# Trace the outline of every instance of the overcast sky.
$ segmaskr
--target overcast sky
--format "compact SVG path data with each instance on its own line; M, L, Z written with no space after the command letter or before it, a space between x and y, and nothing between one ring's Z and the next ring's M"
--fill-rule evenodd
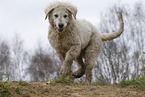
M14 34L14 33L18 33L24 41L26 47L32 49L30 48L34 48L37 44L38 40L42 42L43 44L47 44L48 42L47 38L48 30L48 22L49 21L45 20L45 15L44 10L47 5L54 0L0 0L0 37L9 41L11 40ZM145 5L145 2L144 0L57 0L60 1L68 1L77 6L78 10L77 18L82 18L86 19L96 25L99 23L100 17L101 12L105 11L108 8L115 4L120 4L120 1L124 4L128 4L129 6L133 6L135 2L140 1L142 1L144 4L142 5Z

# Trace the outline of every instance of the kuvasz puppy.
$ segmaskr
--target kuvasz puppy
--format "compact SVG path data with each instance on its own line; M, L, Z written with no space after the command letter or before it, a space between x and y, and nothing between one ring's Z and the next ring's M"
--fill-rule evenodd
M111 33L99 33L95 26L94 26L89 22L85 20L78 20L76 17L77 12L77 8L71 4L67 2L61 2L57 1L57 2L50 3L45 9L46 19L48 18L50 24L49 28L49 32L48 37L49 41L52 46L56 51L62 64L60 72L63 76L67 76L77 78L79 78L86 74L86 78L85 81L86 83L90 83L92 78L92 70L95 64L96 64L96 60L98 56L101 51L102 47L102 42L105 41L114 39L121 35L124 30L124 25L121 12L120 14L119 12L120 20L120 25L119 29L115 32ZM73 73L71 69L71 68L73 61L77 62L78 68L78 70L77 71ZM84 62L83 60L84 58Z

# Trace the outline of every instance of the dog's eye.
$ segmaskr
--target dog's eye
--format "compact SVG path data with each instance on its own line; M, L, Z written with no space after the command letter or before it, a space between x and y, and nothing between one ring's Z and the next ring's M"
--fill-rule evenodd
M67 18L67 15L64 15L64 18Z
M58 14L53 15L56 17L54 18L58 18Z

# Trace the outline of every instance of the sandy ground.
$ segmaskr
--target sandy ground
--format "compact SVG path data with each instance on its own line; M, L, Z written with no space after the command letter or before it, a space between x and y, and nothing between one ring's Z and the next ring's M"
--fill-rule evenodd
M145 97L145 91L143 91L134 86L130 86L122 88L122 87L114 85L103 86L95 85L87 85L75 84L71 84L53 83L54 84L47 82L35 82L29 83L29 84L25 86L21 85L17 82L7 82L6 85L9 85L11 89L11 91L9 95L9 97Z

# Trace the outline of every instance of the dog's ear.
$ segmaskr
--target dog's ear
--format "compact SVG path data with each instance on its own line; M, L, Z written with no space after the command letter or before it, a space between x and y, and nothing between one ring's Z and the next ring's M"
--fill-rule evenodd
M77 9L76 7L67 2L62 2L58 1L56 2L48 4L50 5L46 7L45 12L46 16L45 19L47 19L47 17L55 8L59 6L63 6L67 8L68 11L72 14L75 19L76 19Z
M46 8L45 11L46 16L45 19L46 20L48 16L55 8L56 7L52 7L50 8Z
M76 19L77 9L75 6L68 6L66 7L68 11L72 14L75 19Z

